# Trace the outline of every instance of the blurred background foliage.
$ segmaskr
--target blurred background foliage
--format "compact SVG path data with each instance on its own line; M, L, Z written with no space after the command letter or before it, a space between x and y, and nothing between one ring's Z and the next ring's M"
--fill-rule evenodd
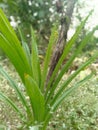
M18 1L12 0L0 0L0 8L2 8L7 16L11 24L14 28L19 38L19 36L18 29L16 28L20 27L25 38L27 43L30 44L30 24L34 28L38 42L37 41L39 48L39 53L44 56L45 50L47 47L47 45L51 31L51 29L54 23L59 23L61 15L57 13L56 6L56 0L51 1L49 0L16 0ZM82 20L83 19L83 15L81 13L81 9L86 8L86 4L80 0L77 0L77 1L73 15L72 21L70 28L73 30L77 29L76 28ZM89 42L87 46L83 51L91 50L96 47L97 47L97 43L98 39L94 36L93 36L91 41ZM88 32L89 30L84 27L74 49L77 48L78 44L80 43L81 39L83 39ZM66 11L66 4L67 0L61 0L65 13ZM74 21L76 21L76 24L74 24ZM1 52L0 50L1 54L4 54Z
M6 14L11 22L16 29L18 24L18 26L20 26L24 34L27 38L27 39L29 43L30 30L30 26L31 24L37 33L38 39L39 41L40 39L40 44L42 43L46 44L48 41L50 33L50 28L51 30L52 25L58 18L56 11L55 3L56 3L55 1L43 0L16 0L18 1L12 0L1 0L1 4L0 5L3 9Z

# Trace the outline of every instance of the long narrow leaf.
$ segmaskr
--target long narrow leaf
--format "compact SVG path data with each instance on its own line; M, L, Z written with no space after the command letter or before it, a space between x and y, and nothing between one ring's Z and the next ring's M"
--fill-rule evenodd
M32 75L31 67L30 66L27 59L24 51L18 39L17 38L17 37L14 31L10 25L10 24L6 17L1 9L0 10L0 34L1 38L0 41L2 41L2 37L3 38L3 42L5 42L5 44L1 42L0 42L0 46L7 55L9 58L12 63L13 61L13 63L15 67L16 69L17 67L17 71L22 79L23 81L23 73L27 72L28 73L31 75ZM21 66L22 69L24 69L24 72L22 73L19 72L20 71L20 67L16 64L18 63L14 60L15 59L19 60L20 63L22 63ZM13 52L14 59L13 60L11 57L12 57L12 53L10 52ZM15 57L14 53L19 57L17 59L17 57ZM3 48L6 47L6 50Z
M56 44L57 36L58 38L57 28L55 25L54 28L53 27L52 31L49 42L46 54L44 62L44 68L43 66L44 71L43 69L42 79L41 88L43 92L43 90L45 85L47 74L50 61L51 57L51 55L53 48L55 42Z
M22 46L25 52L27 59L29 63L30 65L31 63L31 57L30 50L27 43L26 42L24 37L20 28L18 28L19 33L21 38Z
M22 55L24 55L24 53L20 43L19 40L18 40L16 35L14 31L6 17L1 9L0 10L0 31L6 38L12 46L13 47L15 48L17 52L20 56L21 60L23 61Z
M33 80L32 77L28 76L30 75L25 75L25 79L26 89L28 95L30 99L32 109L34 113L34 119L39 122L43 121L45 109L45 104L44 97L39 88L37 84L36 85L36 81Z
M24 82L24 73L27 71L24 65L19 56L15 50L16 49L12 47L5 37L1 34L0 35L0 46L5 53L13 64L20 76L23 82Z
M31 39L32 43L31 41L32 45L32 60L31 58L32 63L33 77L34 81L35 80L39 87L40 87L41 81L41 74L40 65L38 53L37 45L35 36L34 31L31 27Z

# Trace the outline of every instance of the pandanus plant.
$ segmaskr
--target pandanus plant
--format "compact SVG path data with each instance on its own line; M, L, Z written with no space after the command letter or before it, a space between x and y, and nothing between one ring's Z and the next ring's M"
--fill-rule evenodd
M84 78L78 81L77 81L69 87L69 85L74 78L86 67L90 64L98 57L98 53L92 56L80 66L79 67L75 72L68 76L68 78L64 80L60 83L61 80L64 75L68 70L71 66L73 62L76 57L82 50L86 44L90 39L96 29L97 28L95 28L84 37L78 47L73 53L60 70L60 68L62 63L69 53L79 36L88 18L91 14L91 11L89 14L81 23L72 37L67 43L64 49L63 53L58 62L50 78L47 83L47 76L51 59L51 56L53 51L53 47L58 37L58 33L57 28L56 26L53 27L46 53L45 60L44 58L43 68L40 64L38 51L37 47L36 38L33 30L31 27L31 53L28 46L24 40L23 36L22 38L22 34L20 31L20 35L22 39L22 43L19 41L12 27L11 27L9 22L1 9L0 10L0 47L4 52L14 66L16 70L16 71L19 75L22 83L29 98L29 100L27 100L26 95L25 97L24 93L18 85L0 65L0 72L9 82L11 87L14 89L18 96L17 96L21 102L25 112L21 111L19 107L16 105L14 101L4 94L5 93L0 92L0 100L4 101L4 102L9 104L16 112L20 117L22 120L24 125L22 129L27 128L25 129L36 130L46 130L50 120L52 118L53 114L57 109L65 98L72 92L77 88L83 84L89 79L91 78L92 74L92 73Z

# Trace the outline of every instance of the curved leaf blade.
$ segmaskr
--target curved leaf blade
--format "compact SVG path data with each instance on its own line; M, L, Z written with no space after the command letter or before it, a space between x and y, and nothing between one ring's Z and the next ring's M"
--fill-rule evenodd
M43 121L45 109L45 104L44 97L39 88L37 84L36 85L36 81L34 81L32 77L26 74L25 76L25 80L26 90L28 95L30 99L31 106L33 111L34 117L35 120L40 122Z
M45 84L45 83L47 79L46 80L47 77L48 69L51 57L51 52L52 54L53 47L57 39L58 35L57 31L57 27L55 25L52 30L52 31L49 42L46 54L44 62L44 64L42 76L42 80L41 87L42 91L43 91Z
M41 83L41 75L40 64L39 60L38 51L36 40L34 32L34 31L31 27L31 43L32 47L31 45L32 49L31 56L31 60L32 64L31 62L33 74L33 79L35 80L39 87L40 87Z
M24 81L24 76L23 76L26 72L30 74L31 76L32 74L31 67L28 62L27 58L23 49L14 31L6 17L1 9L0 10L0 46L2 49L6 54L9 58L10 60L13 64L17 70L17 71L22 79L23 83ZM16 60L19 60L17 63ZM23 72L21 70L22 68ZM15 58L12 58L13 57ZM19 67L20 66L22 67Z

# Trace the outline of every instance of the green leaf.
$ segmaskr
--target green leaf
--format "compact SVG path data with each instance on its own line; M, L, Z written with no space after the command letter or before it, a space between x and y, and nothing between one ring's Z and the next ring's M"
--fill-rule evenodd
M40 65L38 53L37 45L35 36L34 31L31 27L31 36L32 50L32 54L31 52L32 56L32 60L31 58L32 65L33 77L34 81L35 80L39 87L40 87L41 83L41 74Z
M23 49L27 58L29 64L31 65L31 57L30 50L27 43L26 42L26 41L20 28L18 26L18 31L20 35Z
M31 76L32 74L31 68L28 62L27 58L23 49L14 31L10 25L10 24L6 17L1 9L0 10L0 46L2 49L6 54L9 58L11 62L12 62L20 76L23 82L24 82L24 73L26 73L26 72L30 74Z
M13 46L16 50L18 54L19 52L19 54L21 58L21 60L23 60L22 57L23 54L24 56L24 53L20 43L19 40L18 40L16 35L14 31L6 17L1 9L0 10L0 31L2 34L2 36L3 34L5 38L6 36L6 38L9 42L11 46L12 44L12 48Z
M15 67L20 76L23 81L24 79L24 75L23 75L25 67L24 68L23 63L20 58L15 49L15 47L14 49L4 36L0 33L0 46L5 53L8 57Z
M42 91L43 91L45 84L45 83L47 79L46 80L47 77L48 69L51 58L51 56L53 49L54 44L55 44L58 37L57 28L57 26L55 25L52 30L52 31L49 42L46 54L44 62L44 64L42 76L42 82L41 87Z
M37 84L36 85L36 81L33 80L32 77L28 76L30 75L25 75L25 81L26 87L26 91L30 99L31 105L33 112L34 116L34 120L39 122L43 121L45 109L45 104L44 97L39 88Z

